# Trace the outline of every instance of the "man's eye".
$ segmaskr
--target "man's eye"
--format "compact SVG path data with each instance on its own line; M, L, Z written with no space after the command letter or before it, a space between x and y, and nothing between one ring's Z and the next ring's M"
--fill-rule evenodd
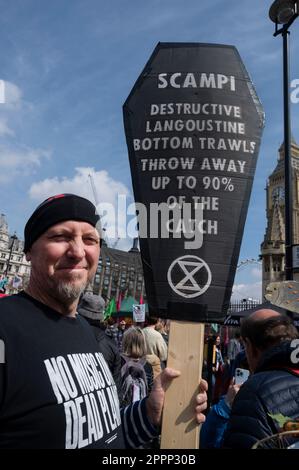
M98 244L99 242L99 240L93 237L88 237L84 238L85 243L92 244Z
M67 240L69 240L70 237L64 234L58 234L54 235L50 238L56 241Z

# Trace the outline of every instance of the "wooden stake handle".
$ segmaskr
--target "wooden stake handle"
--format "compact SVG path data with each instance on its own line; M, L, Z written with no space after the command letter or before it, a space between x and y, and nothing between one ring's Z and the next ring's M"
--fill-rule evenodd
M204 324L187 322L171 321L169 340L167 366L181 371L181 376L173 380L166 393L164 407L162 424L161 449L199 449L199 434L200 428L195 419L195 398L198 393L198 388L201 377L203 357L204 337Z

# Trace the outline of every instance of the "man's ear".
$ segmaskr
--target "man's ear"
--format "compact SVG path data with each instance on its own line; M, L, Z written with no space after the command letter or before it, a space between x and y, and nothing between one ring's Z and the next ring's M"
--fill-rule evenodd
M247 348L254 354L256 354L258 350L254 344L253 344L249 338L245 338L243 341L245 342Z
M26 259L26 261L31 261L31 254L29 250L25 255Z

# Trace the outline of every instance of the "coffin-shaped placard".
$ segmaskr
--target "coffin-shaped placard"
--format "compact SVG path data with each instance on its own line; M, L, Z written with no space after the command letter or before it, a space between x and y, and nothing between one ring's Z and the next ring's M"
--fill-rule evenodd
M140 247L143 264L146 291L150 312L158 317L197 322L215 322L223 320L229 304L256 165L264 122L264 114L250 78L235 47L215 44L159 43L155 49L124 105L124 121L135 200L138 213Z

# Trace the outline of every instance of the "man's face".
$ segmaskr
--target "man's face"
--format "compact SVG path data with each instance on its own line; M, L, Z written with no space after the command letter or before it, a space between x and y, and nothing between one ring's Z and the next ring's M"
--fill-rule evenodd
M126 326L126 322L125 321L121 321L120 324L120 329L124 330Z
M51 295L63 302L76 300L84 290L86 286L92 279L96 271L100 252L99 239L98 233L94 227L88 223L77 221L66 221L57 224L51 227L35 241L26 256L31 262L31 270L30 283L32 287Z

